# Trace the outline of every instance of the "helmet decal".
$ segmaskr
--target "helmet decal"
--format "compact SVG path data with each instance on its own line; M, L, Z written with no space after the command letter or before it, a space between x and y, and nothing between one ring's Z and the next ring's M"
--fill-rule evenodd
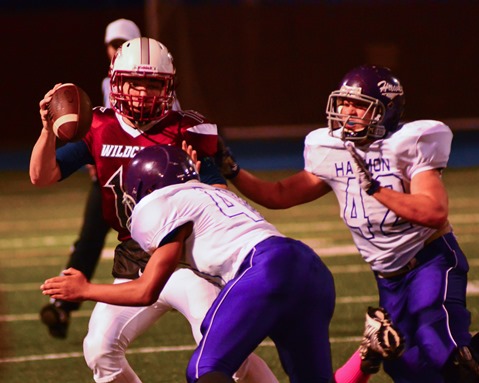
M342 85L340 91L340 92L344 94L344 97L346 97L349 95L358 95L362 93L362 88L357 86Z
M403 88L400 84L392 84L386 81L387 80L383 80L377 83L377 85L380 91L383 96L391 99L391 100L398 96L400 96L404 95Z

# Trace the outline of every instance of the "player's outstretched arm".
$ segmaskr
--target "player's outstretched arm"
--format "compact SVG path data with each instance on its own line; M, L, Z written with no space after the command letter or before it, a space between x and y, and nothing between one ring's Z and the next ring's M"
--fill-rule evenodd
M63 272L64 276L55 277L45 281L41 286L44 295L48 295L55 299L70 301L83 301L88 300L126 306L145 306L150 305L157 301L158 297L169 278L176 268L181 258L184 242L192 231L192 223L187 223L180 228L173 239L155 250L149 261L141 277L133 281L119 284L97 284L89 283L81 272L71 268Z
M53 92L62 84L56 84L53 89L49 90L39 104L40 108L40 115L43 127L39 137L32 151L30 162L30 167L29 171L32 184L39 186L45 186L57 182L61 177L60 170L56 161L55 151L56 147L56 137L53 131L53 124L48 114L48 106L52 98Z
M272 209L283 209L312 201L322 196L331 190L328 184L315 175L304 170L282 180L273 182L262 180L246 170L240 168L231 150L219 136L218 145L218 164L224 177L232 182L243 195L255 202L265 207Z
M310 202L328 193L331 189L326 183L311 173L303 170L289 177L274 182L262 180L244 169L240 169L236 177L231 180L240 192L253 201L265 207L272 209L283 209L309 202Z

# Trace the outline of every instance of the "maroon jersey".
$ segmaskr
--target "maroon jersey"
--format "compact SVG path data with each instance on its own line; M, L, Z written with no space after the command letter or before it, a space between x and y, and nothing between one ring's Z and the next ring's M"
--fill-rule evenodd
M196 150L199 158L213 156L217 150L217 126L209 122L201 115L193 111L171 111L160 120L155 122L145 133L127 125L112 109L96 108L93 115L93 120L90 131L84 139L95 162L98 179L102 188L103 206L103 215L112 228L118 231L118 240L123 241L131 238L126 226L127 215L122 202L124 191L124 182L125 170L133 156L144 147L159 144L169 144L181 147L183 139Z

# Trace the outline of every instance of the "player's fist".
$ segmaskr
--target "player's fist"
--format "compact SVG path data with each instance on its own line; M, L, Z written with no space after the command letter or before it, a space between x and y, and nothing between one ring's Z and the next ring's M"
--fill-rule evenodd
M62 272L62 276L57 276L46 280L40 287L43 295L48 295L54 299L58 299L75 302L84 300L82 293L86 291L87 286L89 283L84 274L79 270L72 268L68 268Z
M374 179L368 168L368 166L363 158L356 149L354 144L350 141L345 141L344 143L345 147L351 155L353 160L353 171L358 182L360 187L369 195L372 195L378 191L380 187L380 182Z
M227 179L233 179L238 175L240 171L240 167L235 158L231 150L225 143L223 139L218 135L218 144L217 153L215 159L217 165L221 171L222 175Z

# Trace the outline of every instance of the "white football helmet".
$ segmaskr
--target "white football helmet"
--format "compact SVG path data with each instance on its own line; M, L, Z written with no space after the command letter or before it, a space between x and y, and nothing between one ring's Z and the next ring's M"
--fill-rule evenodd
M175 97L174 86L175 69L172 56L164 45L152 38L140 37L126 42L118 49L111 63L110 70L110 99L112 108L118 113L138 124L142 124L159 119L167 113L171 108ZM161 95L133 95L126 93L124 87L127 82L136 81L140 79L147 79L155 89L162 89Z

